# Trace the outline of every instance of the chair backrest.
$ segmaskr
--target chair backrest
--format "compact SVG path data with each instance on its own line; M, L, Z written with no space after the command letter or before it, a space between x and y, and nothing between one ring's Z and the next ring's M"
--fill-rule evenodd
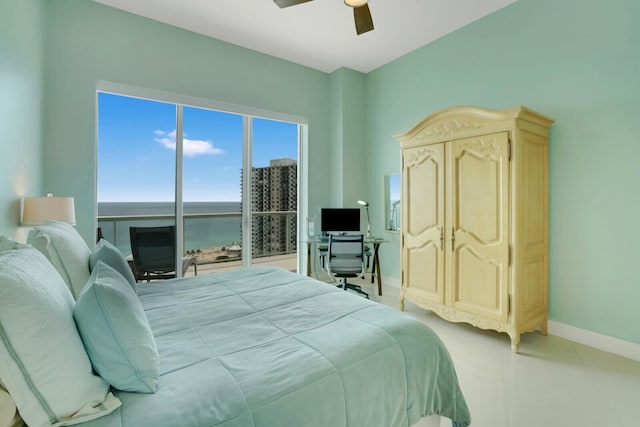
M350 234L348 235L330 235L329 239L327 267L329 273L334 276L339 277L353 277L364 274L365 265L364 264L364 240L362 234Z
M175 273L176 254L175 239L175 226L163 226L159 227L130 227L130 240L134 266L136 271L136 278L140 280L143 276L145 277L149 274L159 275L160 274Z

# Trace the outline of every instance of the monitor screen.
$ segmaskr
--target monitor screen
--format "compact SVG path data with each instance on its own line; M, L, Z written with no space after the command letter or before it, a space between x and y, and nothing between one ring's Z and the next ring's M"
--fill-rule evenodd
M321 208L321 230L323 233L356 232L360 231L360 208Z

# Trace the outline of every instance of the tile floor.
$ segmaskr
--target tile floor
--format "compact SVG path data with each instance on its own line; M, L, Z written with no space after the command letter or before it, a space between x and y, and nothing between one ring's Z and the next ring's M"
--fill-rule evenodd
M460 383L471 412L473 427L619 427L640 426L640 362L628 359L550 335L545 337L537 333L523 334L519 354L512 353L508 336L491 331L484 331L467 325L446 322L435 315L408 302L406 312L428 325L438 334L448 349L455 364ZM398 308L398 288L383 286L383 297L377 297L377 290L367 283L363 288L375 300ZM451 425L449 419L442 419L442 427Z

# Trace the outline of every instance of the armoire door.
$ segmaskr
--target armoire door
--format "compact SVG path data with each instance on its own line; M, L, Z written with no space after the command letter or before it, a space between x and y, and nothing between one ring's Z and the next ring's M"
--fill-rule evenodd
M451 204L447 221L449 234L447 241L451 249L448 266L451 304L458 309L494 320L507 322L509 313L509 226L510 220L509 199L510 171L508 131L452 141L449 146L449 187Z
M402 224L403 242L403 291L419 298L443 304L444 300L444 221L445 217L444 194L445 187L444 177L445 153L444 144L434 144L434 145L410 148L403 151L403 179L402 210L403 220Z

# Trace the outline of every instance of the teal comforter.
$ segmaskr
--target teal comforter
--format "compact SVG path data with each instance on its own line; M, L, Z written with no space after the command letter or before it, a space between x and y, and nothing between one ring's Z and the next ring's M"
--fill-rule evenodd
M449 354L438 337L426 326L408 315L312 279L273 267L256 267L229 272L139 285L139 295L156 339L161 362L160 390L154 394L115 392L123 405L110 415L82 425L94 427L192 426L249 427L391 427L409 426L425 415L439 414L452 419L458 427L469 425L470 418Z

